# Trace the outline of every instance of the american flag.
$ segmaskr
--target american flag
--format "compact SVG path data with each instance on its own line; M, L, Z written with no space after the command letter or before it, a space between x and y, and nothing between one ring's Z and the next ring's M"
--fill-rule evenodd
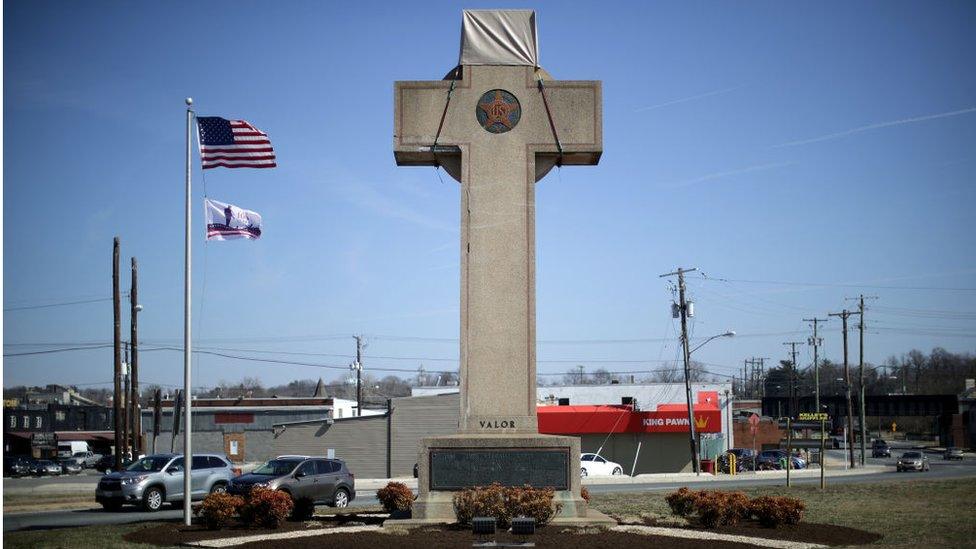
M202 168L207 169L218 167L235 168L276 168L276 157L268 136L244 120L229 120L218 117L197 117Z

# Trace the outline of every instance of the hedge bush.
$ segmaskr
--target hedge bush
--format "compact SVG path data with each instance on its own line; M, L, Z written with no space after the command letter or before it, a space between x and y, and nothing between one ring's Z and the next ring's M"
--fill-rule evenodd
M801 520L805 506L799 499L787 497L776 497L762 496L751 500L742 492L702 491L692 491L684 487L666 496L666 500L674 514L690 519L695 517L704 526L710 528L721 526L733 526L753 515L763 526L775 527L781 524L796 524Z
M243 498L225 493L214 493L206 496L197 510L207 528L215 530L227 526L238 513L240 508L245 503Z
M386 512L391 513L399 511L406 511L411 509L414 498L412 491L403 483L399 482L389 482L385 487L378 490L376 494L378 499Z
M801 521L806 506L800 499L782 496L763 496L753 499L750 503L750 511L763 526L774 528L782 524L794 525Z
M522 487L502 487L498 482L486 487L467 488L456 493L454 499L454 510L458 522L463 525L470 524L473 517L495 517L499 528L508 529L512 518L523 516L535 518L537 526L542 526L548 523L563 506L553 503L555 492L552 488L539 489L526 485Z
M671 509L673 514L683 517L688 517L695 511L695 503L698 493L690 491L687 487L681 487L680 489L666 496L666 501Z
M246 502L240 509L240 516L243 523L247 525L256 525L268 528L278 528L292 512L294 505L292 498L289 494L276 490L272 490L265 488L252 489Z

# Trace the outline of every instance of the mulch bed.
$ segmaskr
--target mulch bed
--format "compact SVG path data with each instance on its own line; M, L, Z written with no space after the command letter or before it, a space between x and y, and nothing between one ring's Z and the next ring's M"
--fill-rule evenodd
M709 529L695 525L684 527L690 529L727 534L740 535L761 538L802 542L815 543L832 546L859 545L866 545L882 539L882 535L857 529L834 525L801 522L796 525L783 525L777 528L767 528L754 521L747 521L735 526L725 526ZM667 524L656 524L652 518L644 521L647 526L658 526L675 527Z
M378 525L384 523L385 517L363 517L352 513L315 517L309 521L286 521L279 529L252 528L236 525L220 530L209 530L201 525L184 526L180 520L138 529L123 536L126 541L162 546L171 546L199 540L332 528L345 525ZM434 547L459 547L470 548L477 539L468 529L455 525L443 527L428 527L414 529L405 534L368 532L328 534L273 542L274 547L297 548L350 548L377 549L388 547L427 549ZM754 545L708 540L696 540L618 532L587 533L571 528L550 526L539 529L536 535L524 538L501 532L491 539L506 543L532 541L538 547L556 547L563 549L598 547L672 547L680 549L702 548L715 549L754 548ZM816 543L833 546L869 544L881 539L881 535L856 529L826 524L807 523L771 529L750 521L737 526L708 529L692 525L686 528L712 532L771 539ZM270 546L267 542L257 542L237 547L252 549ZM650 526L658 526L652 519L644 522Z
M371 532L352 534L334 534L289 540L278 540L274 542L274 548L299 549L380 549L391 547L411 549L454 548L471 549L473 543L479 540L468 529L446 528L420 528L411 530L409 534L384 534ZM507 533L500 533L490 539L500 543L533 542L536 547L547 547L563 549L619 547L632 548L718 549L757 549L752 545L707 540L691 540L616 532L580 533L565 528L547 527L538 530L536 535L525 537L517 537ZM266 543L252 543L237 547L248 549L256 549L268 547Z
M123 539L127 541L168 547L188 542L201 540L271 534L320 528L333 528L339 526L357 524L382 524L384 517L361 517L354 513L325 516L317 516L308 521L286 521L277 529L250 527L235 524L220 530L209 530L201 524L185 526L181 520L163 523L139 529L124 535Z

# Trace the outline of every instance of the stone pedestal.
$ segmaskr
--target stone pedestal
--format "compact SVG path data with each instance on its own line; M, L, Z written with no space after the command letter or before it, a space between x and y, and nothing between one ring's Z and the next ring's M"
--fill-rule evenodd
M402 525L455 522L453 498L457 490L467 487L488 485L495 481L507 486L519 486L529 484L536 488L556 487L555 501L562 507L552 522L579 525L612 525L616 523L601 513L590 510L580 495L581 484L580 467L580 441L575 437L532 434L513 435L507 434L459 434L425 438L421 443L418 465L418 481L419 495L413 506L412 521L396 521Z

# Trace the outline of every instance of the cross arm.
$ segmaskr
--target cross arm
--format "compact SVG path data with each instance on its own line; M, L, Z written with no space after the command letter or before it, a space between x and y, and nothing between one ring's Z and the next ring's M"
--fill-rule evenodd
M460 155L460 150L457 146L439 143L434 147L447 103L448 92L451 88L451 80L440 81L396 81L394 87L394 156L398 166L413 166L436 165L443 162L445 157Z

